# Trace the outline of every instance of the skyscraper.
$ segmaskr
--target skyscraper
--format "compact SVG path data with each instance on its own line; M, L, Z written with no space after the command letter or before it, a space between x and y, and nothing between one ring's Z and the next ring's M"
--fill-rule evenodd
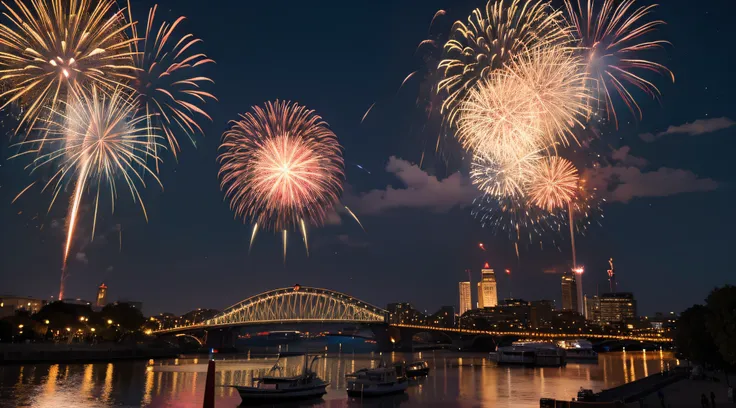
M562 281L561 285L562 289L562 310L569 311L578 311L577 292L577 285L574 274L565 273L562 277Z
M472 309L471 290L471 284L468 280L463 282L459 282L459 313L461 317L467 311Z
M632 293L616 292L618 293L605 293L600 296L600 319L602 323L618 323L630 320L635 319L637 315L636 308L637 307L636 302Z
M601 312L600 308L601 304L600 299L597 295L592 297L584 296L585 312L585 316L586 320L592 321L600 324L601 316Z
M479 308L490 307L494 307L498 305L497 287L494 270L490 268L488 263L486 263L481 271L481 279L478 283L478 296Z
M583 295L583 282L582 278L584 270L583 267L578 267L573 270L575 276L577 293L576 292L577 306L577 310L581 315L585 315L585 311Z
M98 288L96 302L96 306L99 307L104 307L106 304L106 297L107 287L103 282Z

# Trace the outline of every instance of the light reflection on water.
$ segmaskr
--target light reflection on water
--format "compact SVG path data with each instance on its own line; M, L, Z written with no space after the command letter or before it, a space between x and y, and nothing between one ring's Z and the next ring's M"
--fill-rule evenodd
M407 396L372 401L368 406L409 407L426 406L491 407L538 407L540 396L568 400L575 396L580 386L598 391L641 378L678 364L670 352L629 352L601 354L598 364L571 363L561 368L498 367L487 359L485 354L475 354L432 351L420 353L388 353L383 358L394 361L426 359L432 368L431 375L408 388ZM201 407L206 375L206 359L157 360L155 365L164 364L164 368L147 367L147 362L125 362L86 364L46 364L11 366L0 366L0 406L51 407L139 407ZM375 367L380 359L379 354L369 355L329 355L315 365L318 375L331 383L324 401L315 406L333 407L360 406L360 401L348 401L345 391L345 374L363 367ZM273 359L268 360L227 355L225 361L218 361L216 384L250 384L254 373L273 364ZM216 393L217 407L236 407L241 399L233 388L218 387ZM299 370L303 363L302 357L289 357L283 362L284 372L290 374Z

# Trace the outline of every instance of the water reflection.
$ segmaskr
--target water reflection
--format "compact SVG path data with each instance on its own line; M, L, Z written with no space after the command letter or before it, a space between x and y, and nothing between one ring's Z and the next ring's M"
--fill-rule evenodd
M601 354L599 364L570 364L562 368L498 367L487 359L485 354L438 352L408 353L330 355L315 366L318 374L331 383L324 400L315 406L346 407L345 375L363 367L375 367L382 358L391 361L427 360L432 368L430 377L413 382L405 396L374 401L365 406L410 407L431 404L478 405L500 407L536 407L541 396L570 400L581 386L598 390L615 386L672 367L678 363L669 352L628 352ZM145 361L87 364L0 366L0 406L56 407L61 406L88 407L125 406L165 407L202 407L207 359L178 359L156 362L152 368ZM275 360L244 356L226 356L217 362L216 384L250 384L254 376L271 366ZM236 407L241 398L233 388L217 387L216 391L217 407ZM284 373L288 375L299 372L304 363L302 357L290 357L283 360Z

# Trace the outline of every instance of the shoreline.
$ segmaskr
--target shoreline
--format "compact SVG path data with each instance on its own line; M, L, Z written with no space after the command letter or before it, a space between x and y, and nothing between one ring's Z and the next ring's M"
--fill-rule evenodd
M20 344L0 345L0 366L9 365L38 364L56 364L102 362L111 362L125 360L143 360L147 359L177 357L181 352L180 348L162 347L153 347L142 345L129 345L107 344L88 345L46 344L32 343L34 344Z

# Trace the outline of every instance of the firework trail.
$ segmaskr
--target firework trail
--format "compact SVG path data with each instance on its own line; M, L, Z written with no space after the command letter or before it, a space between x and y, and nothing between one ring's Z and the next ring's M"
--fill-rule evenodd
M23 0L15 0L14 5L3 2L6 11L4 15L9 20L9 24L0 24L0 44L5 48L0 54L0 78L5 90L0 97L7 99L1 109L16 101L25 108L15 133L25 128L30 131L39 120L47 120L43 115L60 110L60 103L70 98L73 92L82 92L83 87L95 86L110 91L125 84L131 79L134 70L131 47L136 40L125 37L125 32L132 25L124 19L124 10L117 10L116 2L111 0L34 0L29 8Z
M670 42L650 39L650 34L654 33L660 25L666 24L661 20L650 20L649 16L658 5L635 7L636 0L606 0L602 1L584 0L565 0L567 15L586 62L587 75L592 79L587 84L592 90L596 100L602 100L609 119L613 119L618 126L618 119L614 104L613 95L617 95L627 106L631 112L642 118L642 112L634 97L627 87L629 85L636 87L652 98L660 97L660 91L653 83L641 76L641 72L653 72L669 76L674 83L674 74L663 65L645 58L641 53L661 48Z
M443 78L438 84L438 89L447 92L447 96L442 105L442 111L447 113L449 122L454 124L457 117L459 104L480 80L488 79L491 73L536 47L542 47L566 42L570 36L561 12L553 10L546 0L489 0L484 10L477 9L468 17L467 22L457 21L453 26L451 37L444 45L445 58L438 64L443 73Z
M288 229L301 229L306 240L306 228L301 224L321 225L342 192L342 182L344 175L344 165L340 146L335 135L321 118L312 111L295 103L277 100L261 106L255 106L239 120L231 122L232 128L224 133L221 146L220 163L221 187L230 201L230 205L237 215L272 231L283 231L284 251L286 250L286 233Z
M195 135L204 133L197 120L200 116L211 121L211 117L198 105L204 105L209 100L216 100L214 95L203 90L212 80L197 73L197 67L215 62L202 53L196 53L191 50L202 41L191 34L177 35L177 29L184 21L186 17L179 17L172 23L163 20L156 28L155 18L158 5L150 9L142 45L133 41L135 76L130 85L137 91L139 105L149 118L148 128L160 128L166 138L166 143L176 158L180 147L175 131L185 135L195 144ZM139 38L136 25L131 25L132 38ZM128 9L130 21L133 21L130 3Z
M61 101L62 111L53 111L38 129L44 137L18 143L31 148L20 154L39 151L34 145L46 145L30 165L34 171L42 167L54 165L59 167L43 188L54 191L49 210L67 183L72 181L74 189L68 212L67 236L64 251L60 300L63 296L67 262L79 217L80 206L86 192L90 189L95 196L92 235L94 237L101 193L105 188L109 191L112 211L119 192L118 179L122 179L134 202L139 204L147 221L148 218L138 187L145 187L144 175L149 173L160 186L160 181L148 165L149 161L154 162L160 160L151 153L157 150L149 145L157 142L150 137L153 130L145 126L148 118L144 116L136 116L135 96L118 87L108 94L94 86L86 93L73 89L71 102Z

